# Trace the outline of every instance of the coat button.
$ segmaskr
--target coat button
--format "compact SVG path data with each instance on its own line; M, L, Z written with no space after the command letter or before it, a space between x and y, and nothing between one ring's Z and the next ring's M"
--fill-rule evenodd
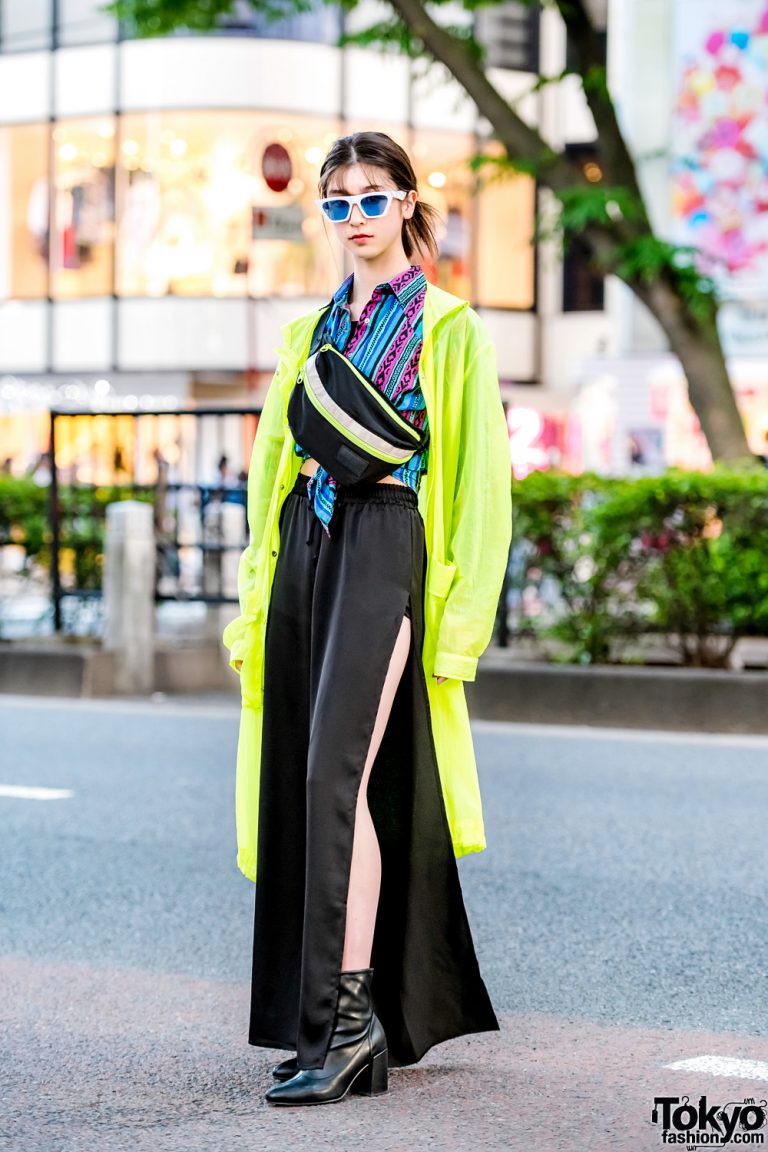
M272 557L277 556L277 551L273 550L272 553Z

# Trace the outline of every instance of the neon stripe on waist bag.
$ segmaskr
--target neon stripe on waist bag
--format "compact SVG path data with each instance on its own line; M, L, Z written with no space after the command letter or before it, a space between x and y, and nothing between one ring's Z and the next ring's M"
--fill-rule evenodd
M309 357L299 375L305 394L319 414L345 438L381 460L398 464L406 461L420 445L422 434L399 415L385 398L355 367L351 362L330 343L326 343L313 355ZM405 438L411 442L409 447L402 448L369 429L337 403L329 393L319 373L316 360L322 353L328 353L342 362L344 370L352 374L366 391L369 398L378 404L384 423L391 426L393 440Z

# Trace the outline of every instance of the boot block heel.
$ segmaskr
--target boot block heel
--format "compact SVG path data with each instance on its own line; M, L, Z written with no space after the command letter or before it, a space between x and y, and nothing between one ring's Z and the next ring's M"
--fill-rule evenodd
M350 1091L356 1094L371 1096L385 1093L388 1089L388 1052L386 1049L376 1054L355 1080Z

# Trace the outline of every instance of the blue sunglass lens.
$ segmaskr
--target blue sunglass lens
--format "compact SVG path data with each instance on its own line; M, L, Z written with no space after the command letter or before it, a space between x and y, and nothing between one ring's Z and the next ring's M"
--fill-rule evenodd
M322 207L327 217L334 222L340 222L345 220L349 211L349 206L346 201L338 199L330 199L324 201Z
M372 194L364 197L361 203L365 214L372 217L382 215L385 210L387 202L386 196Z

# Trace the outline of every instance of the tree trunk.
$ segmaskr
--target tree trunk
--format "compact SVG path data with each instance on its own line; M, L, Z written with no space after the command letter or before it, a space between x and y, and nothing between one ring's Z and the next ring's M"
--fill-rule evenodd
M714 458L734 464L755 467L761 466L749 446L728 373L716 325L714 309L710 320L695 318L664 276L650 285L638 284L628 285L650 310L666 334L672 351L679 359L687 380L690 403L695 412Z

